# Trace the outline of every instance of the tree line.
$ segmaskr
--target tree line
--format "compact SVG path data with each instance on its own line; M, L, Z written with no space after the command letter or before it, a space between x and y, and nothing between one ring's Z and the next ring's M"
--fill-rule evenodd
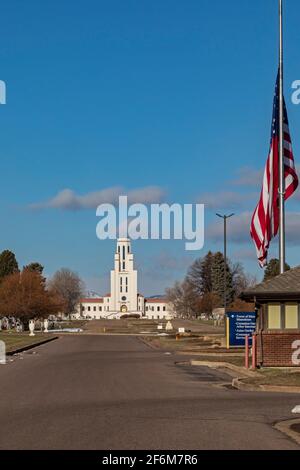
M59 269L48 281L43 275L44 268L39 262L33 262L20 269L14 253L9 250L4 250L0 255L0 316L13 316L18 318L26 325L31 318L38 318L42 319L60 313L65 315L69 315L73 313L80 297L83 295L84 285L78 274L66 268Z
M189 268L183 282L176 282L173 287L167 289L166 294L169 301L174 307L177 314L182 317L191 318L197 317L203 314L211 316L215 308L222 308L224 305L224 273L226 268L226 304L230 309L245 310L253 310L253 305L245 302L240 299L240 294L245 290L257 284L257 279L253 276L246 273L241 263L232 263L229 259L224 264L224 257L222 253L209 251L203 258L196 259ZM279 259L271 259L265 269L263 282L271 279L279 274ZM286 270L290 270L290 266L286 264Z
M176 282L173 287L169 288L166 293L169 301L173 304L176 311L179 316L190 318L199 316L203 313L209 316L211 316L214 309L223 307L224 303L224 273L226 268L226 303L227 307L242 309L250 307L238 298L242 291L256 283L256 279L252 276L245 273L243 266L239 263L233 263L228 260L224 264L224 257L222 253L209 251L204 257L198 259L190 266L184 279L182 282Z

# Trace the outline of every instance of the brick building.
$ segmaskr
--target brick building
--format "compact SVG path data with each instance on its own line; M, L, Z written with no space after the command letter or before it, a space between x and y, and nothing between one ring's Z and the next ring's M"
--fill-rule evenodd
M300 366L300 266L299 266L260 284L244 292L241 297L244 301L254 302L257 312L257 325L256 329L257 345L257 364L263 366L269 367L273 366L290 367Z

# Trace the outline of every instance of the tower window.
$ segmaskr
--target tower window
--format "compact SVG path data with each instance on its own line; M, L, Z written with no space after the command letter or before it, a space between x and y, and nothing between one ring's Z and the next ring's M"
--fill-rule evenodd
M125 246L123 246L123 261L125 258Z
M125 262L123 262L123 270L125 270Z

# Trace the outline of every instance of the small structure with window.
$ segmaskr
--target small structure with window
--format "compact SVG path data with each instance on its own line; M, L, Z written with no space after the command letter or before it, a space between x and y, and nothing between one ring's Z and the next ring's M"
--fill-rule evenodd
M295 348L300 340L300 266L299 266L264 282L244 292L241 297L245 301L255 302L257 313L257 326L256 330L257 338L257 363L263 366L274 366L291 367L299 365L300 361L295 361Z

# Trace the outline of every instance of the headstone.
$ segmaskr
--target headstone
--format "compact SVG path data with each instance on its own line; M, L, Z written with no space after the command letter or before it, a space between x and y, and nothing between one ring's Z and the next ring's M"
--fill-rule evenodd
M173 330L173 327L171 322L169 320L166 325L166 331L169 331Z
M178 327L178 333L180 334L184 334L185 332L185 328L184 327L180 327L179 329Z
M158 324L157 329L159 330L163 330L163 325L162 324Z
M45 319L44 322L44 332L47 333L48 333L48 328L49 324L48 319Z
M4 341L0 341L0 364L6 364L6 346Z
M35 324L34 320L30 320L29 323L29 328L30 332L29 336L35 336L34 330L35 328Z

